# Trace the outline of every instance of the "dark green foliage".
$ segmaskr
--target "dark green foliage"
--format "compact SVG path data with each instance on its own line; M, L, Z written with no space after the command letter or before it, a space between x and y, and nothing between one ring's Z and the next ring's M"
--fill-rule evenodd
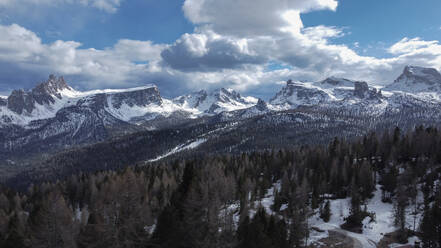
M330 199L351 197L351 209L343 228L360 232L363 219L374 216L363 207L379 183L383 191L383 200L393 202L396 207L397 228L402 231L403 240L407 237L405 209L407 205L418 211L415 201L419 188L424 193L425 205L424 217L420 226L420 234L426 247L439 247L441 226L441 200L438 184L441 173L441 135L437 130L418 127L414 132L408 133L398 130L377 136L374 132L352 143L337 137L327 146L306 146L283 150L256 151L237 155L217 155L164 163L145 164L141 167L128 167L117 171L109 170L92 173L78 173L63 180L32 185L26 193L17 193L7 188L0 188L0 247L156 247L173 248L208 247L218 248L267 247L271 248L302 247L307 244L309 233L308 218L318 212L324 221L329 221L331 214ZM270 215L259 203L269 194L273 194L275 200Z
M323 208L321 212L320 218L322 218L325 222L329 222L331 215L330 203L329 201L325 201L327 202L325 203Z
M426 206L420 228L423 245L423 247L441 247L441 191L436 192L436 199L432 207Z
M237 233L238 240L238 244L237 248L283 248L288 247L287 232L287 227L284 221L279 219L272 215L273 216L268 217L264 209L260 207L252 220L247 216L242 222L239 227Z

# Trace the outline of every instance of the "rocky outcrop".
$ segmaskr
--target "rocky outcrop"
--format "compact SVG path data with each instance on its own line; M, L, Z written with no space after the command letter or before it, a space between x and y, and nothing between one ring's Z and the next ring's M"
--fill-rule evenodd
M367 83L366 82L362 82L359 81L355 82L354 83L354 96L356 96L360 98L364 98L366 94L369 90L369 87Z
M293 82L292 80L288 80L286 84L270 101L271 104L283 106L288 105L294 107L302 105L312 105L321 103L325 102L329 100L329 95L324 91L318 88L312 87L306 87L304 83L300 82Z
M22 111L27 111L29 113L33 112L32 111L35 107L35 100L32 95L28 92L26 92L23 90L14 90L8 98L7 102L8 109L18 114L22 114L24 112Z
M247 108L255 105L257 99L248 97L248 98L243 97L237 92L231 89L220 88L212 91L208 93L208 92L204 90L175 98L173 101L177 105L196 109L203 113L210 114L215 114L220 113L224 111L228 111Z
M116 93L112 94L111 101L114 108L120 108L122 104L126 104L131 107L136 106L146 106L150 104L154 103L159 105L162 104L162 99L159 91L157 87L146 88L141 90L124 92Z
M23 114L24 110L25 111L30 114L35 108L36 103L42 105L55 103L54 97L61 99L60 91L67 89L71 89L64 80L63 76L58 78L53 75L50 75L49 79L45 82L38 84L35 88L30 91L20 90L14 90L8 98L7 103L8 109L18 114Z
M259 111L264 112L262 111L267 111L268 109L267 103L261 99L259 97L257 104L256 103L255 108Z
M398 83L422 83L430 85L441 85L441 75L436 69L432 68L426 68L414 66L406 66L403 71L403 73L393 82Z

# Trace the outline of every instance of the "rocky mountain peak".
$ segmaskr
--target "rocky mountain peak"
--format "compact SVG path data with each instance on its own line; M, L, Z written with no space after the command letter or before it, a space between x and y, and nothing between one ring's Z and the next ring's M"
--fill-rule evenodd
M18 114L22 114L25 109L29 113L31 113L35 107L35 103L42 105L55 103L55 98L62 99L60 92L64 90L73 90L65 81L63 77L57 77L53 75L50 75L48 80L37 85L36 87L29 91L26 91L22 89L12 91L11 95L7 98L7 105L10 110Z
M152 104L162 105L163 101L158 88L155 86L149 87L142 88L138 90L134 90L125 92L121 92L112 94L112 105L116 108L120 108L122 104L126 104L131 107L136 106L146 106Z
M377 91L377 89L375 88L370 89L367 83L363 81L356 81L358 82L354 82L354 96L360 98L364 99L365 98L372 100L375 99L379 100L382 96L382 92L381 91Z
M441 75L436 69L432 68L427 68L415 66L406 66L404 69L402 74L393 82L398 83L412 84L421 83L429 85L441 85Z
M66 82L62 76L58 77L54 76L56 75L51 74L49 77L49 79L47 81L40 84L35 87L34 90L43 90L47 93L52 94L56 94L63 90L67 89L68 90L72 90L72 89Z
M260 111L264 111L268 110L268 108L267 103L263 100L259 98L258 97L258 101L256 105L255 104L256 109Z
M32 95L22 89L18 90L13 90L10 96L8 97L7 102L8 109L9 109L14 112L20 114L22 114L25 109L29 114L34 108L35 100L32 96Z
M6 106L7 104L7 98L4 98L0 96L0 106Z
M319 82L318 84L322 87L330 88L337 87L353 87L354 85L354 81L348 79L335 77L329 77L324 80Z
M222 88L218 89L213 92L213 96L219 101L226 103L235 101L242 102L243 102L243 100L240 94L232 89L231 89Z
M366 93L369 91L369 87L367 83L366 82L356 81L358 82L354 82L354 95L360 98L364 98Z

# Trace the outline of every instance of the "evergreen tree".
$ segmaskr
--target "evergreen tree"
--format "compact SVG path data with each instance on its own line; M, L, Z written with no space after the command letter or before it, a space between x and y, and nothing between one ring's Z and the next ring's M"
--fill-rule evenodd
M325 222L329 222L331 215L330 203L328 199L324 205L324 206L321 212L320 218L322 218Z

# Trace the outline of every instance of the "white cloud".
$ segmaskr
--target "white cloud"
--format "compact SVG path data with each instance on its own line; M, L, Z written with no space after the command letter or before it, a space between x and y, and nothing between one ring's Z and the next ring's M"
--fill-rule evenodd
M18 25L0 26L0 84L9 80L26 80L30 83L35 83L35 75L46 76L50 73L62 74L75 79L84 88L123 87L146 83L158 83L161 90L173 94L182 94L189 90L223 86L268 96L273 94L281 87L277 84L290 78L301 80L319 80L329 76L339 76L376 83L385 83L392 82L407 64L441 68L441 46L438 41L427 41L420 38L405 38L386 49L392 55L387 58L378 58L360 55L347 45L334 43L336 38L345 35L342 28L322 26L304 27L300 14L319 9L336 10L337 2L333 0L277 0L273 1L261 0L186 0L183 7L185 15L197 26L193 33L183 35L172 44L155 44L150 41L120 40L114 45L105 49L83 49L80 43L73 41L58 41L48 44L43 43L35 33ZM88 0L63 0L90 6L99 2ZM284 64L286 68L275 70L267 70L270 63ZM121 4L119 0L106 1L116 8ZM19 78L23 75L29 75L29 78ZM0 0L1 5L6 0Z
M303 31L304 35L310 39L312 40L319 41L326 43L326 40L330 38L336 38L341 37L344 35L342 29L335 27L330 27L321 25L319 26L310 27L303 29Z
M48 74L53 72L69 76L77 76L101 85L92 85L96 87L120 85L137 79L137 74L147 73L151 70L155 69L156 64L160 58L160 53L164 46L153 43L149 41L121 40L114 46L103 50L89 49L81 49L81 43L70 41L63 41L59 40L49 44L44 44L36 34L18 25L14 24L9 26L4 26L0 25L0 63L16 67L17 73L23 73L23 71L31 71L43 74Z
M287 1L283 0L270 1L260 0L244 0L240 1L228 0L224 1L208 0L186 0L183 7L185 15L204 32L208 30L216 33L218 37L240 40L247 45L247 49L260 58L265 62L274 61L292 66L292 70L282 70L272 73L272 78L276 78L275 74L283 72L283 76L290 75L312 80L317 80L329 76L334 75L382 83L392 81L400 72L406 64L415 64L423 66L432 66L439 69L441 65L439 54L441 50L437 41L425 41L418 38L412 39L406 38L387 49L393 57L386 59L364 56L360 55L346 45L331 44L330 39L344 36L343 29L336 27L318 26L305 28L300 17L301 13L322 9L335 10L338 5L337 1L302 0ZM260 81L255 77L252 82ZM218 69L225 70L224 66ZM236 57L241 53L236 52ZM262 80L266 77L258 77Z
M291 27L295 29L301 28L299 13L302 13L314 10L325 9L336 10L338 3L334 0L275 0L271 1L265 0L244 0L240 1L234 0L185 0L183 9L186 16L192 23L199 25L209 25L212 30L218 33L227 34L231 34L239 36L262 35L270 35L279 32L283 28L287 28Z
M242 68L248 65L264 64L268 59L260 55L249 47L249 40L245 39L238 39L219 35L211 31L202 31L201 33L185 34L172 45L163 51L161 55L165 63L175 69L186 71L215 71L221 69L227 69Z
M410 39L406 37L401 40L389 48L388 51L393 54L401 54L412 53L416 51L420 51L422 49L427 49L431 50L435 48L434 52L441 47L438 43L440 42L436 41L425 41L418 37L416 38Z

